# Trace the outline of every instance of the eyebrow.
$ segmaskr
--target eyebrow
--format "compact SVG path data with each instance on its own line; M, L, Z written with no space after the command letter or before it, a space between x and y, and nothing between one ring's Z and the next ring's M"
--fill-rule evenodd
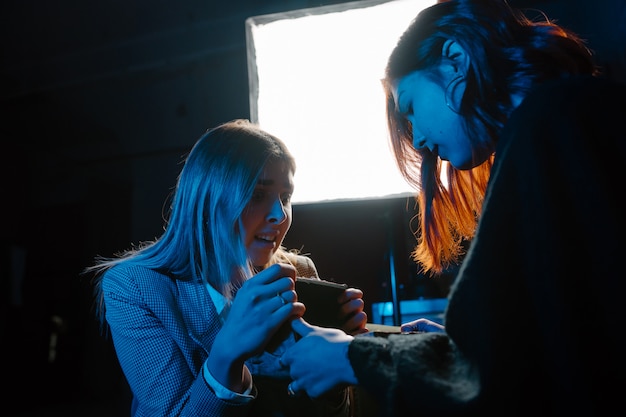
M270 179L260 179L257 181L257 185L266 186L270 186L274 184L275 182L274 180ZM294 187L292 183L287 181L288 182L284 182L283 185L284 187L289 189L293 189Z

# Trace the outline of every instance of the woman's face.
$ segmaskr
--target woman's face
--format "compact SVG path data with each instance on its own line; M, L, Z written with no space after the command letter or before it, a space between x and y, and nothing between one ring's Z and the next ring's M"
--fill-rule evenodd
M454 101L450 102L451 109L446 103L446 87L435 81L424 69L410 73L398 80L394 93L397 110L412 124L413 146L417 149L426 148L443 160L449 161L456 169L469 169L476 165L472 161L472 145L463 128L463 118L452 109L459 100L460 96L449 98ZM462 94L459 88L453 89L456 94Z
M267 264L282 242L291 225L292 217L291 197L293 192L293 173L283 161L269 161L266 165L255 186L255 190L242 215L243 236L248 255L255 266L262 266Z

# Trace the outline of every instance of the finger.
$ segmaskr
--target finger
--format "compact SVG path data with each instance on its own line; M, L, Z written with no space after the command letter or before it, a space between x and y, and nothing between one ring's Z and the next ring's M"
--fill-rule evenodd
M239 290L235 298L242 298L247 299L250 304L258 303L261 301L266 301L273 311L288 303L294 303L298 297L294 295L295 284L292 278L288 277L279 277L273 281L263 282L260 275L263 271L244 283L245 291ZM278 305L276 301L280 302Z
M351 334L355 334L362 333L362 330L365 329L367 322L367 315L364 311L360 311L352 316L346 321L342 327L346 333Z
M280 308L288 303L288 302L282 295L282 293L276 293L276 299L277 297L280 303L278 307L279 308Z
M295 397L298 395L298 391L294 388L294 385L295 381L292 381L292 382L288 384L287 391L289 397Z
M363 294L362 290L354 288L348 288L338 297L338 302L342 304L354 299L362 299L363 295Z
M351 335L355 336L361 334L367 333L370 331L367 327L364 327L356 329L350 333Z
M444 326L438 323L429 320L424 318L421 318L408 323L406 323L401 325L401 332L442 332L446 329Z
M281 292L278 294L285 302L286 303L292 303L296 301L297 301L297 295L294 290L289 290Z
M278 298L280 302L279 308L288 304L292 305L296 303L297 303L297 296L293 290L286 290L288 291L277 292L274 298Z
M289 319L293 319L302 317L306 309L303 303L296 301L289 291L284 293L276 293L270 301L274 313L281 323ZM292 296L291 300L287 299Z
M279 264L274 264L279 266L278 276L283 277L288 277L295 281L297 273L297 272L296 268L292 265L288 264L278 263Z
M303 337L307 336L307 335L315 330L314 326L310 324L300 317L299 319L293 320L291 324L293 330L299 335Z
M259 283L264 284L272 282L280 278L284 277L288 277L295 281L296 275L296 269L292 265L286 264L278 263L272 265L255 275L254 279L255 278Z
M413 322L409 323L406 323L401 325L401 331L404 332L414 332L421 331L420 328L420 326L418 322Z
M285 291L280 291L276 292L275 297L279 298L280 304L279 308L286 305L289 305L289 308L296 308L297 311L300 305L304 310L304 304L298 301L297 295L294 290L287 290ZM301 312L304 313L304 311Z
M345 303L341 304L340 309L340 315L347 318L364 310L364 301L359 298L355 299L352 299Z

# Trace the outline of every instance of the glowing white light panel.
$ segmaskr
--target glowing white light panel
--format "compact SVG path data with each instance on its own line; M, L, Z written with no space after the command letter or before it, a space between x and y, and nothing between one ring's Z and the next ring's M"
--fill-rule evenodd
M434 4L435 0L398 0L394 1L361 1L247 18L246 23L250 93L251 118L263 128L284 140L296 158L297 168L293 203L345 199L376 198L415 193L401 177L391 156L385 117L385 99L380 81L383 76L387 58L401 34L421 9Z

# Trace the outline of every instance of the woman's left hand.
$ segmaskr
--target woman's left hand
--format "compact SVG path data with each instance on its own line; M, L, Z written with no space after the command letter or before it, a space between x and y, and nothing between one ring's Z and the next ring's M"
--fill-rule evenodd
M413 321L401 324L401 332L444 332L445 328L443 325L425 318L420 318Z
M367 314L363 311L364 307L363 294L362 290L354 288L348 288L339 296L338 301L341 305L340 312L341 317L345 320L341 328L348 334L354 335L367 332L366 323L367 325Z

